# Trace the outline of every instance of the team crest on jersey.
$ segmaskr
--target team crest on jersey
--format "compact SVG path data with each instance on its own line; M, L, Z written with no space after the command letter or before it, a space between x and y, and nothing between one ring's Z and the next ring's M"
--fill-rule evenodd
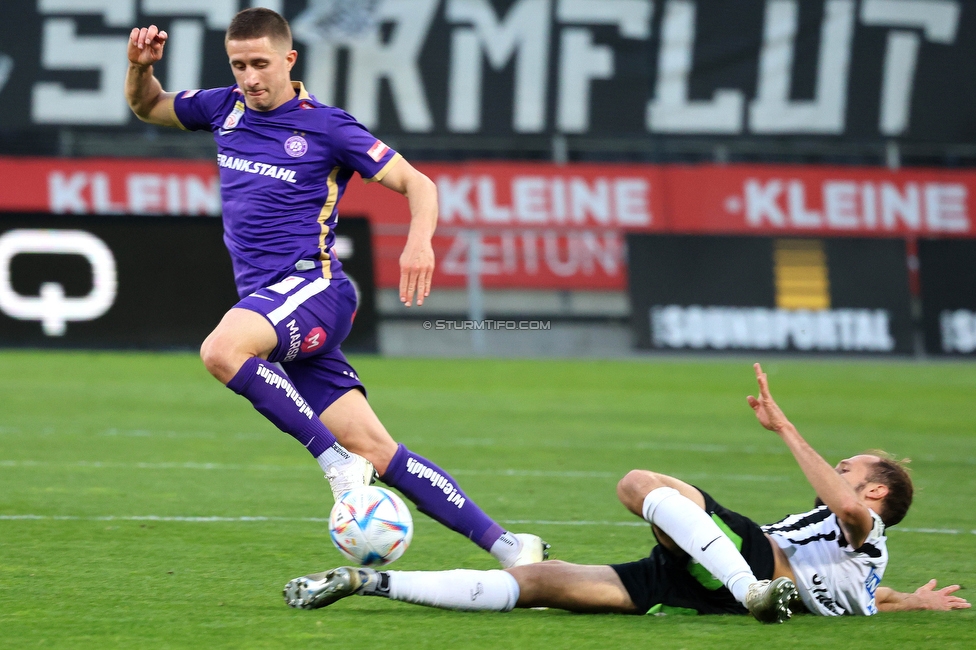
M375 162L379 163L389 150L391 149L380 140L376 140L374 144L368 149L367 153Z
M302 136L294 135L287 139L284 144L284 149L289 156L296 158L304 156L308 149L308 145L306 140Z
M239 125L240 121L244 114L245 108L243 101L236 101L234 108L230 114L226 118L221 128L222 131L229 131L234 129Z

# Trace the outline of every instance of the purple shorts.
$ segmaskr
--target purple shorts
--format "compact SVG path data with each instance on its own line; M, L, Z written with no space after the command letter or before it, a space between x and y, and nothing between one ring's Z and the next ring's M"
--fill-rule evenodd
M352 283L345 277L324 279L319 268L305 272L296 272L276 284L258 290L239 301L234 307L247 309L265 316L277 333L278 343L268 357L268 361L279 362L298 391L317 413L321 413L338 398L352 388L366 392L356 373L338 347L350 331L357 307L357 297Z

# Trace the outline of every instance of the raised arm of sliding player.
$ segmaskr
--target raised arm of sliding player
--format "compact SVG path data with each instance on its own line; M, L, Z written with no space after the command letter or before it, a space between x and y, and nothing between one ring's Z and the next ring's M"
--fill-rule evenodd
M388 172L380 182L384 186L402 194L407 198L411 215L411 220L406 245L400 257L400 279L399 286L400 300L405 306L410 307L416 293L416 303L419 307L429 294L435 263L435 258L431 240L435 230L438 216L437 186L426 176L418 171L405 160L401 160Z
M146 122L163 126L179 127L173 108L175 93L165 93L160 83L153 73L153 65L162 58L164 46L168 38L167 32L159 30L154 24L147 28L133 28L128 43L128 55L129 65L126 76L125 93L128 104L139 119Z
M861 546L873 527L873 521L869 509L860 499L852 487L806 442L773 399L769 389L767 377L757 362L754 366L759 387L759 399L749 395L747 400L763 427L778 434L787 445L801 469L819 497L837 517L846 537L854 549Z

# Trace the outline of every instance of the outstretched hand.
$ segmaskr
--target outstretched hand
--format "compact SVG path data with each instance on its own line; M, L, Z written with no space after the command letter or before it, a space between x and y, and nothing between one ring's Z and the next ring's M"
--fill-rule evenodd
M942 611L971 608L971 604L966 599L951 595L960 589L960 585L952 585L936 590L937 581L933 579L914 591L913 595L918 609Z
M759 363L755 363L754 367L759 387L759 399L749 395L746 400L755 413L757 418L763 427L771 431L780 431L790 423L783 412L773 399L769 390L767 375L763 372Z
M156 25L151 25L147 28L133 28L128 42L128 58L130 63L141 66L150 66L162 59L164 45L168 38L167 32L159 30Z
M410 307L415 295L417 307L423 305L425 299L430 293L431 284L435 263L434 251L429 240L409 240L399 260L400 268L400 280L399 284L400 300L406 307Z

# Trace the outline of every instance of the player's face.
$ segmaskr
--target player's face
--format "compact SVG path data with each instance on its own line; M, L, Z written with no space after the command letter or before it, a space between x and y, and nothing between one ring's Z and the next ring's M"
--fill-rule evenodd
M286 51L280 46L276 49L274 41L267 37L256 39L227 41L226 47L232 69L239 88L244 92L246 106L254 110L268 111L278 107L295 96L291 85L290 72L298 55L294 50Z
M840 461L834 469L859 493L864 489L867 484L875 465L879 459L877 456L863 454Z

